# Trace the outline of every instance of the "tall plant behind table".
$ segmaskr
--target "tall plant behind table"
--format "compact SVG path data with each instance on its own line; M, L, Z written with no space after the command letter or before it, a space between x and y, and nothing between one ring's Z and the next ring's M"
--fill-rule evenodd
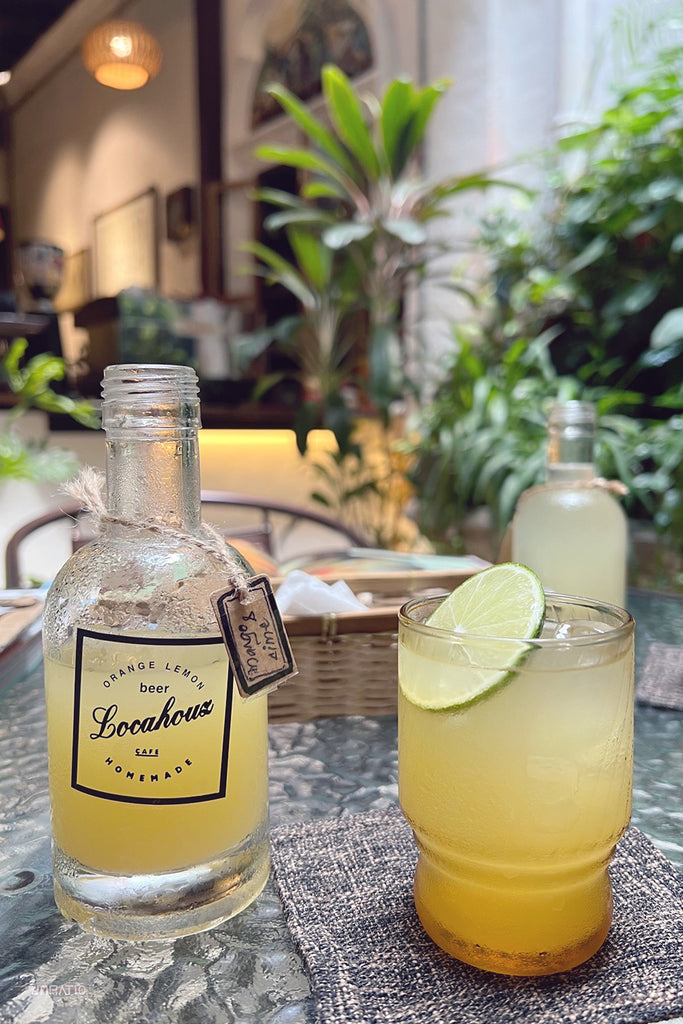
M420 147L437 102L448 86L444 80L419 88L407 79L392 80L381 98L360 94L339 68L328 64L321 73L326 119L319 119L285 87L275 84L268 90L307 139L307 147L262 146L256 152L262 160L295 168L303 178L298 195L266 189L258 195L280 209L265 220L266 228L287 230L298 265L285 262L267 246L250 246L262 265L261 272L296 295L302 304L304 324L298 322L297 331L308 330L308 350L317 343L319 353L336 353L330 387L302 404L296 421L300 452L306 452L308 431L320 421L334 431L342 457L359 454L352 427L358 407L373 410L387 427L395 402L419 395L421 381L411 369L406 349L405 298L408 289L418 283L433 255L444 248L428 241L428 223L449 213L449 199L468 190L486 188L499 183L483 174L452 178L435 183L425 180L420 169ZM334 343L320 331L323 304L334 324ZM312 304L302 292L302 277L309 293L317 260L316 301ZM352 345L349 332L359 333L363 334L363 357L359 362L357 338ZM283 329L275 325L274 336Z

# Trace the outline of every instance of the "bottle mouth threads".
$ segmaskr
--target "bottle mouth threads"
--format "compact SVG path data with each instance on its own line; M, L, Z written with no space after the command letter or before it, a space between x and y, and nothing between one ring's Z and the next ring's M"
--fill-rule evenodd
M198 376L192 367L181 365L147 364L115 364L105 367L102 383L102 424L108 435L124 434L131 439L157 439L162 434L167 437L173 434L181 436L194 432L200 425Z
M592 402L573 400L555 403L551 408L548 417L547 452L547 460L549 467L563 464L592 466L594 458L594 444L596 425L596 409Z
M570 400L570 401L554 403L550 409L548 417L548 427L555 428L574 427L578 429L594 429L596 422L596 410L594 404L586 401Z

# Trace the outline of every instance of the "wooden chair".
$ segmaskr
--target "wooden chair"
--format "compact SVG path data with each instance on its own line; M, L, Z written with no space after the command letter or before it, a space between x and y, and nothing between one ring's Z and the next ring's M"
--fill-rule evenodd
M367 540L350 527L326 515L300 506L232 492L202 491L205 519L212 522L213 517L208 510L220 507L240 513L233 524L229 515L216 525L227 538L248 540L276 560L282 556L283 541L299 526L306 524L319 530L316 537L329 536L327 551L333 538L338 550L341 541L344 547L367 547ZM87 529L81 522L82 508L75 501L64 501L61 506L31 520L15 531L6 545L5 560L6 588L13 589L22 587L20 556L22 542L29 536L46 526L61 520L71 519L75 522L72 534L72 548L76 550L90 539ZM246 518L249 513L257 515L256 525L250 525Z

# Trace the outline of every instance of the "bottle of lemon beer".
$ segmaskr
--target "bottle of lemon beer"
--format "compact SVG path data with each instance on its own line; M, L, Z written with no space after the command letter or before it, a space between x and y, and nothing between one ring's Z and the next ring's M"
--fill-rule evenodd
M627 523L625 515L613 492L620 489L620 485L597 478L594 462L595 407L588 401L557 402L551 409L548 420L547 482L524 493L519 499L512 526L512 559L534 569L546 589L606 601L623 607L625 602L627 559Z
M118 365L105 369L102 409L107 448L107 504L101 508L99 537L71 556L50 587L43 618L55 899L62 913L96 934L133 939L168 937L203 930L244 909L262 889L269 871L267 827L267 703L264 695L244 699L237 690L209 595L252 576L249 568L234 550L220 547L201 522L198 448L199 404L196 372L186 366Z

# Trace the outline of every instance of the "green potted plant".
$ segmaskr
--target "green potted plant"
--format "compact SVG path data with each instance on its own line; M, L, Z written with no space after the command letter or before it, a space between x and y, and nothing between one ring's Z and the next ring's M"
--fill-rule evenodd
M354 343L353 330L359 307L355 275L342 274L331 250L312 233L291 227L286 232L296 263L289 262L269 247L256 242L247 246L260 261L256 273L285 286L299 301L300 312L261 330L242 342L241 351L247 361L274 341L292 359L300 384L303 398L294 421L299 451L306 452L308 432L317 425L333 430L342 454L355 450L352 440L354 408L345 389L353 383L349 357ZM286 370L264 375L256 385L254 397L258 399L289 374Z
M54 413L68 416L81 425L92 428L99 426L99 419L91 403L56 392L53 385L65 376L65 363L63 359L48 353L42 353L23 361L28 343L23 339L15 339L0 360L0 380L12 395L12 401L2 414L0 426L0 500L3 512L0 530L0 549L18 526L55 503L55 492L58 486L74 475L78 468L78 460L72 452L48 445L46 414ZM38 412L43 418L37 424L33 422Z
M334 372L319 395L305 398L298 415L299 448L304 452L308 430L315 422L330 421L342 448L348 444L349 428L359 406L372 409L387 423L393 402L415 393L418 383L407 369L403 315L407 289L418 282L439 244L430 240L428 226L434 219L448 215L448 200L465 190L486 188L497 183L483 174L432 182L425 180L420 168L420 146L437 103L448 83L440 80L421 89L405 78L392 81L381 98L361 95L339 68L328 64L321 73L326 119L318 118L283 85L272 85L268 91L304 135L307 147L261 146L256 153L262 160L295 168L303 178L297 195L274 189L262 190L258 197L278 208L266 219L266 228L287 231L296 262L286 261L266 245L250 245L268 279L281 284L300 299L310 341L322 357L333 352ZM356 344L349 344L349 330L356 334Z
M683 48L667 50L635 81L618 91L614 102L591 127L569 134L547 158L552 168L543 200L544 219L494 212L483 220L479 239L488 263L470 323L457 326L452 359L434 401L422 415L414 472L423 530L439 545L462 544L461 526L473 507L491 508L499 536L509 521L521 490L542 479L545 411L555 397L580 397L597 402L600 424L597 457L602 475L619 478L629 489L627 508L631 517L654 526L679 567L683 553L682 508L683 311L679 286L683 271Z
M57 393L52 386L55 382L64 379L65 363L62 358L48 353L41 353L22 363L27 347L26 339L15 339L0 362L0 382L7 385L13 396L13 401L4 414L0 437L0 483L12 479L35 481L61 482L72 476L78 465L73 453L52 447L48 449L44 440L24 439L20 427L30 409L35 409L69 416L83 426L94 428L100 424L92 404Z
M386 547L398 542L405 494L404 455L396 451L390 420L407 399L419 397L421 384L408 356L404 318L406 296L427 271L434 255L447 249L429 230L432 221L449 216L449 200L465 191L503 184L484 174L428 182L420 167L421 145L436 106L448 83L440 80L422 88L403 78L390 82L381 98L361 94L339 68L330 64L321 71L325 114L320 119L279 83L268 90L306 139L306 147L262 146L256 152L262 160L296 169L301 178L297 195L269 188L258 191L259 198L276 208L264 221L267 229L285 231L294 257L287 261L270 247L256 242L246 247L258 258L257 272L296 295L302 312L259 333L262 344L274 340L295 359L303 388L295 425L299 450L306 453L308 433L316 425L326 426L335 433L339 451L317 464L319 484L312 497L337 514L363 520L372 539ZM372 454L365 450L356 425L369 413L384 427L381 439L372 431ZM261 381L261 393L280 376Z

